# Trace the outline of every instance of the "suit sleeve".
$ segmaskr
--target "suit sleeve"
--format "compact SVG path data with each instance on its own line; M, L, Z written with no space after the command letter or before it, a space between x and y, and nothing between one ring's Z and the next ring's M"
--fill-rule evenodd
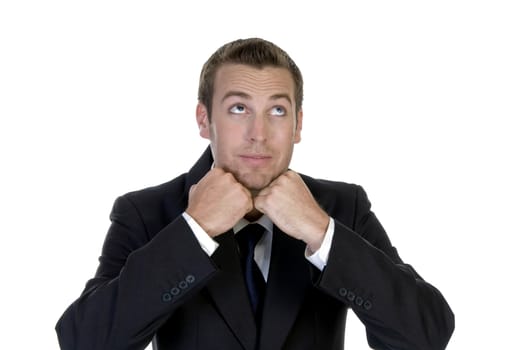
M319 287L351 308L365 325L369 344L373 349L402 349L409 350L424 349L434 350L445 349L454 328L454 316L445 299L439 291L421 278L411 266L403 263L378 220L370 209L370 204L362 188L357 186L357 192L354 217L351 221L345 218L335 219L335 230L328 262L319 280Z
M95 349L128 350L144 349L151 340L155 332L179 306L200 289L214 275L216 268L211 259L203 252L188 225L181 215L150 239L142 218L130 199L125 196L117 199L110 217L112 222L104 243L99 265L95 277L88 282L82 294L64 313L56 325L56 330L62 350L91 350Z

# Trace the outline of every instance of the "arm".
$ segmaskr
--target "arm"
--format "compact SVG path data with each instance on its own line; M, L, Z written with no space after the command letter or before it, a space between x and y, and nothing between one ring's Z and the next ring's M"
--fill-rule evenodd
M334 236L327 264L318 283L319 287L350 307L365 325L370 346L377 349L445 349L454 328L454 316L446 301L438 290L423 280L410 266L403 263L379 222L370 210L370 204L363 189L357 187L354 222L345 222L346 218L336 218Z
M156 331L176 309L192 295L199 291L217 270L212 261L202 250L186 221L180 215L151 239L140 214L132 202L125 196L116 201L110 217L112 222L105 241L95 277L88 282L83 293L63 314L56 327L61 349L91 350L96 349L127 350L144 349L150 341Z

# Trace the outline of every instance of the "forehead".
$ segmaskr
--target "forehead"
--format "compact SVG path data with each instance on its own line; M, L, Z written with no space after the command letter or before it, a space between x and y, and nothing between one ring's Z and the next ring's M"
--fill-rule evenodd
M261 68L240 64L225 64L219 68L216 74L214 88L214 97L221 98L225 95L233 91L238 91L243 92L251 96L271 96L277 94L289 94L291 101L294 96L294 84L291 73L286 68L272 67L268 66Z

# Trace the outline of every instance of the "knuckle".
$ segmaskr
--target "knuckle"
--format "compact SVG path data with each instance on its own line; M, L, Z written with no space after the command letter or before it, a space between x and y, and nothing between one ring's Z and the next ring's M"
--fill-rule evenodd
M223 175L226 180L230 183L237 183L237 182L233 174L229 172L224 172Z

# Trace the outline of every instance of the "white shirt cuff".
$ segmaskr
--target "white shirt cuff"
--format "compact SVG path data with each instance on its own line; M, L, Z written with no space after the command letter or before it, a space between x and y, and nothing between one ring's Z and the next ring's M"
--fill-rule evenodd
M190 215L183 211L182 216L187 222L199 243L202 248L210 257L219 245L216 241L209 236L205 231Z
M305 254L305 258L309 261L320 270L323 270L327 263L330 249L331 247L334 234L334 226L335 228L334 219L330 216L328 227L321 245L319 249L315 252L310 255L309 254L310 251L306 247Z

